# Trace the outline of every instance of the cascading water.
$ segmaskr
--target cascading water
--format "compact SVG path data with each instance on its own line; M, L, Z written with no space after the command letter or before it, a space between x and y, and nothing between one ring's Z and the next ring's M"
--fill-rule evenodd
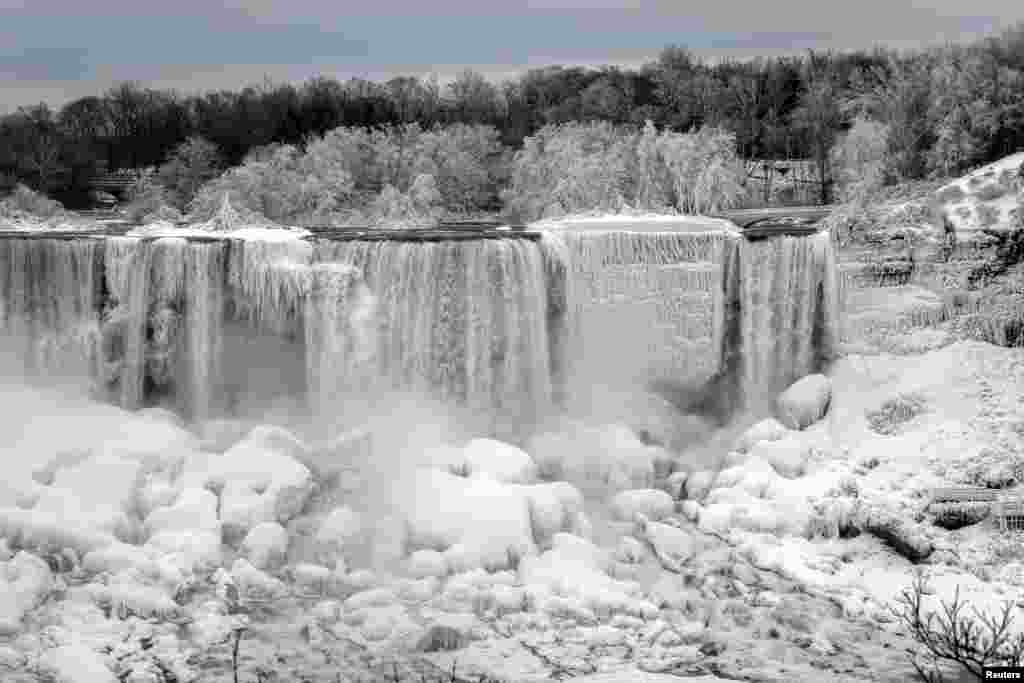
M422 392L486 417L490 432L507 435L548 415L565 390L585 393L590 382L645 382L667 378L692 386L725 378L754 403L816 367L833 340L835 305L834 261L828 236L778 237L748 243L734 228L694 230L548 230L531 236L464 240L258 240L111 237L69 240L40 238L0 240L0 320L4 333L41 347L46 339L73 338L112 400L132 409L160 400L198 421L230 410L230 391L252 391L238 377L284 362L273 348L261 356L254 351L257 333L280 339L301 357L301 392L311 413L330 420L343 416L345 400L371 401L390 392Z
M669 377L681 383L698 384L706 382L722 370L722 345L726 322L724 312L724 264L739 237L728 232L669 232L647 233L606 230L595 232L566 232L560 235L566 246L571 269L567 277L566 296L570 319L566 354L572 367L569 375L585 379L578 391L584 393L591 378L602 377L611 382L641 384Z
M355 378L361 390L418 390L459 403L478 414L499 415L515 424L526 423L547 411L552 401L552 389L545 259L538 244L525 240L474 240L421 243L396 241L346 242L320 245L316 251L311 305L314 312L307 321L306 340L311 355L310 376L319 388L350 385Z
M822 361L831 353L836 339L837 301L834 255L832 241L826 232L807 237L782 236L758 241L743 240L739 243L738 276L740 306L741 392L751 410L764 405L789 384L807 374L817 371Z
M14 347L23 365L31 371L48 370L51 374L96 375L99 371L99 307L102 296L102 241L92 239L76 240L0 239L0 331Z

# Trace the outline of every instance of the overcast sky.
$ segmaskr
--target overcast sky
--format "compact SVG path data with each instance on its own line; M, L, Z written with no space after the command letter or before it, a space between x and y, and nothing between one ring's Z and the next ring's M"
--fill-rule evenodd
M399 74L437 74L443 81L469 65L496 79L545 64L617 64L633 66L652 60L666 44L683 44L706 56L786 53L807 48L859 48L880 44L900 47L967 39L1024 19L1024 3L1017 0L842 0L423 0L276 0L236 0L217 4L206 0L0 0L0 113L38 100L58 105L77 97L98 93L120 80L138 80L157 87L173 87L187 92L238 87L265 79L300 81L318 74L383 79Z

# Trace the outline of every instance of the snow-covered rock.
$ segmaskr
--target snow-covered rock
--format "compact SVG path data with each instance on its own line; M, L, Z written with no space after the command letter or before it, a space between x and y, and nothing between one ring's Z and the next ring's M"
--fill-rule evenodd
M347 506L341 506L332 510L322 521L314 537L317 556L321 561L329 562L344 555L344 551L347 546L357 541L362 531L362 521L360 515Z
M529 447L544 477L569 481L586 491L595 489L618 490L626 488L648 488L654 485L657 462L666 456L663 448L644 444L631 429L623 425L612 424L600 427L573 425L566 431L538 435L531 440Z
M223 453L244 439L257 426L254 422L232 419L216 419L206 421L199 425L198 430L201 450L216 453Z
M791 429L802 430L823 418L827 412L830 404L832 392L831 381L826 375L814 374L805 377L797 381L784 391L777 399L776 406L779 421Z
M220 489L220 518L226 533L240 538L259 522L272 522L285 523L300 512L313 491L313 480L310 471L296 456L304 456L308 453L303 444L283 429L260 427L221 456L216 456L208 460L209 469L202 473L202 485Z
M192 487L183 489L173 504L154 509L145 519L145 527L151 536L162 532L175 531L189 531L193 530L220 533L220 524L217 513L218 501L215 494L205 488Z
M499 568L507 567L512 558L536 554L531 523L529 501L516 487L498 482L488 477L461 478L442 471L422 468L413 474L404 508L409 534L409 542L414 546L443 549L459 544L467 555L463 558L479 566Z
M123 537L131 527L130 517L136 510L137 497L142 481L143 469L142 462L106 453L102 453L74 465L57 471L52 486L42 487L34 509L42 513L61 515L77 520L79 524Z
M132 569L151 576L157 576L160 572L157 562L141 547L119 542L86 553L82 559L82 568L86 571L92 573L100 573L104 572L115 573L128 569Z
M810 447L795 438L785 438L777 440L759 442L751 449L751 457L760 459L768 463L781 476L791 479L799 477L805 474L811 455Z
M744 453L748 452L757 444L763 441L776 441L784 438L791 431L775 418L767 418L755 424L746 430L736 441L734 448L737 452Z
M658 521L672 514L674 510L674 500L669 494L663 491L654 489L638 489L617 493L611 502L611 510L614 518L624 521L635 521L640 513L653 521Z
M583 515L584 502L582 494L577 488L567 482L551 482L526 485L512 485L510 488L526 497L529 505L530 518L535 542L542 547L546 546L555 533L562 532L581 533L584 522Z
M650 543L663 567L671 571L678 572L695 556L699 548L697 541L692 533L670 525L648 520L644 515L640 514L637 519L637 529L639 534Z
M35 555L23 551L16 554L11 560L0 563L0 635L14 635L22 629L22 620L26 612L36 607L53 587L53 575L47 563Z
M528 453L514 446L500 441L485 438L471 440L463 450L463 456L468 468L468 475L486 474L503 483L529 484L537 479L537 465Z
M322 594L327 591L331 583L331 570L324 566L310 563L301 563L288 568L288 573L298 589L308 594Z
M289 540L286 530L279 524L275 522L263 522L253 527L244 538L240 547L240 554L247 559L256 568L265 570L278 567L284 563L286 558Z
M99 653L83 644L79 643L58 646L47 653L43 658L42 665L53 677L56 683L117 683L118 679L106 665L103 658Z
M26 548L71 548L81 555L95 549L104 547L117 541L113 535L81 525L77 520L58 513L14 508L0 508L0 536L6 537L11 544Z
M417 578L436 577L440 578L446 575L448 571L447 563L443 554L437 551L428 549L424 549L413 552L410 556L407 562L407 569L410 575Z
M242 596L259 599L271 599L278 598L287 594L287 586L280 580L258 569L245 559L239 558L232 564L230 575Z

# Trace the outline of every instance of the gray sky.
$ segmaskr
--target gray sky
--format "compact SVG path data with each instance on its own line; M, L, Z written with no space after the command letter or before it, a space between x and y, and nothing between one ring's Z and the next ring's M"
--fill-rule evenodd
M808 48L859 48L879 44L900 47L968 39L1024 19L1024 3L1014 0L924 0L675 0L431 0L421 3L404 0L277 0L236 0L215 4L205 0L0 0L0 113L39 100L59 105L73 98L101 92L115 82L130 79L187 92L217 88L235 88L265 79L300 81L318 74L383 79L399 74L437 74L443 81L469 65L497 79L545 63L635 66L651 60L665 44L683 44L706 56L790 53Z

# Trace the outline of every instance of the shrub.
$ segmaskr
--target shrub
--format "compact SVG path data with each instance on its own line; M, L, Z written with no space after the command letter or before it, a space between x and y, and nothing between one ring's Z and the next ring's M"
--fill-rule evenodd
M242 165L205 184L188 207L194 215L209 215L218 207L221 195L227 191L233 204L257 212L276 222L303 225L351 222L381 224L399 223L431 224L443 214L463 215L483 211L495 201L502 170L502 150L496 130L491 127L460 125L425 130L413 124L374 130L341 127L309 141L305 149L280 145L258 150L248 156Z
M50 199L43 194L35 191L22 184L17 184L9 196L0 201L0 216L16 218L27 215L34 218L47 219L52 218L64 211L64 207L60 202Z
M959 184L954 184L943 188L936 194L936 198L943 203L954 203L962 200L967 196Z
M340 210L353 191L352 177L337 163L304 154L296 147L289 145L277 145L267 149L258 150L239 166L228 171L202 187L188 207L191 220L209 220L220 210L226 194L233 206L261 215L272 221L280 223L315 223Z
M718 128L704 128L692 133L659 132L649 121L642 130L601 122L549 125L525 140L523 149L513 158L509 187L504 194L507 208L525 221L586 211L617 211L628 209L679 212L693 214L712 212L735 206L743 196L743 171L735 150L735 139L732 134Z
M899 433L905 424L926 411L927 402L925 398L916 394L902 393L895 397L887 400L877 409L868 412L866 416L870 427L874 432L885 435L891 435Z
M918 572L910 589L904 590L891 611L899 621L925 649L925 662L920 661L917 654L911 654L911 663L924 681L942 681L938 666L941 661L956 664L979 680L983 680L983 668L999 666L1021 666L1024 662L1024 632L1011 636L1013 601L1007 601L998 617L983 614L975 608L973 616L967 615L957 587L952 603L941 603L941 610L925 613L924 597L927 592L923 575Z
M989 503L974 501L958 503L953 502L932 504L928 510L932 515L934 525L949 530L953 530L979 523L989 516L991 509Z
M974 193L976 198L981 201L992 201L1001 198L1010 192L1010 188L998 182L993 182L981 187Z
M983 227L990 227L998 223L1000 215L1000 210L996 207L989 204L978 204L976 208L979 224Z
M126 207L127 215L130 220L137 222L147 222L151 216L167 214L168 210L172 208L168 200L168 193L165 187L158 180L152 172L146 172L128 189L128 203Z
M160 183L166 190L166 201L175 208L181 210L188 206L202 185L217 177L223 166L223 161L218 148L215 144L201 137L193 136L177 147L171 154L167 162L160 166L157 172L157 177Z
M842 135L833 147L830 153L834 175L841 198L846 201L856 200L863 197L882 186L885 174L887 151L888 127L875 121L858 116L849 131Z

